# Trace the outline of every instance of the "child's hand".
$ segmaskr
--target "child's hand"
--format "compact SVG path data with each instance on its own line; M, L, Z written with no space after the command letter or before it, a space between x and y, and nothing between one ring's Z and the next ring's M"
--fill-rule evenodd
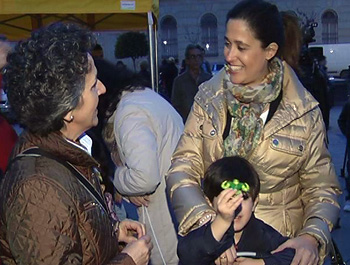
M214 201L214 206L217 210L218 215L224 220L231 223L234 220L235 216L235 211L243 201L243 197L242 193L237 195L237 191L232 189L226 189L221 192L218 196L216 201Z
M215 218L211 225L212 234L215 239L219 242L222 238L231 225L235 217L235 211L243 201L243 197L242 193L238 195L235 193L238 191L231 189L224 189L218 196L214 198L213 205L217 213Z

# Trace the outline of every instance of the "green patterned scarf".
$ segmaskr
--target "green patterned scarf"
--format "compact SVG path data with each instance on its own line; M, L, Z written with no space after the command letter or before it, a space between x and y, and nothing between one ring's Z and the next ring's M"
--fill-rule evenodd
M227 103L228 109L232 117L231 125L229 134L224 141L225 156L231 156L238 155L244 157L248 157L255 148L262 134L263 126L264 126L263 121L260 117L267 104L275 100L278 96L281 90L283 78L283 66L281 60L275 57L270 64L270 73L266 76L261 84L254 87L251 87L237 84L233 84L230 80L229 74L226 72L223 82L223 87Z

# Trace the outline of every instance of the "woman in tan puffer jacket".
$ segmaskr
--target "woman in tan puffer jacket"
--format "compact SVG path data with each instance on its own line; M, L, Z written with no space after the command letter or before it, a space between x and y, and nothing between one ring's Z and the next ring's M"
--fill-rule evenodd
M324 124L318 104L300 83L292 69L277 57L278 51L283 45L283 25L276 6L263 1L242 1L228 13L227 18L224 52L227 66L211 79L200 86L182 136L172 159L172 166L168 174L167 187L171 202L179 222L179 234L184 235L211 220L215 213L209 205L200 188L201 179L210 164L223 156L238 155L245 157L252 163L260 176L261 186L258 205L255 212L256 216L272 226L286 236L293 237L279 248L291 247L296 249L295 264L313 264L322 263L328 249L331 237L330 232L337 219L339 211L337 196L341 191L326 144Z

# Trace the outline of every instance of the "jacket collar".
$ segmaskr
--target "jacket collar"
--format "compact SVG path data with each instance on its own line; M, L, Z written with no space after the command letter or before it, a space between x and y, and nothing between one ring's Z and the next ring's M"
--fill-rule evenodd
M21 135L14 149L13 153L13 157L27 149L34 147L38 147L65 161L69 162L74 165L87 167L92 166L98 166L98 162L94 159L86 152L80 148L72 144L66 140L60 132L54 132L44 137L33 134L25 130Z
M264 138L267 138L282 128L286 126L296 119L301 117L306 113L318 106L318 103L309 92L305 89L292 69L286 62L283 62L284 68L283 93L283 97L281 101L280 105L270 121L266 125L264 129Z

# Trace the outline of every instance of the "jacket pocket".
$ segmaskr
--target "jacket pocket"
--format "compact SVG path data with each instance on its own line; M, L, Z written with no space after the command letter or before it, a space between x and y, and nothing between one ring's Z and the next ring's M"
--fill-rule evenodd
M285 153L298 156L302 156L304 154L306 147L306 140L304 139L282 135L273 135L270 141L270 145L271 149Z
M213 138L217 137L217 130L215 129L210 121L205 120L200 126L199 128L201 132L202 137L204 138L211 139L215 139Z

